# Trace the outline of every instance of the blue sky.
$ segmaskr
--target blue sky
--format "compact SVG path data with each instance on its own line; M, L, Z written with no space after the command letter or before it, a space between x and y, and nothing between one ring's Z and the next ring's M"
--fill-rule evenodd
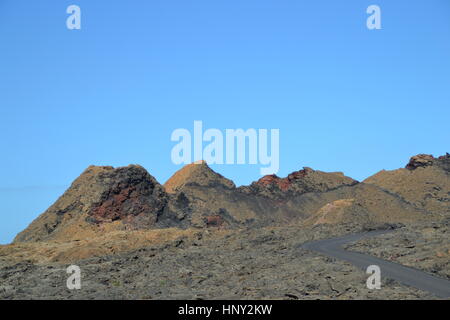
M450 0L345 1L257 0L198 0L104 1L94 0L49 1L0 0L0 167L0 243L7 243L58 198L76 177L90 164L119 166L140 163L163 184L178 167L171 163L170 153L174 143L170 141L171 132L178 128L193 129L193 120L202 120L205 128L276 128L280 129L280 177L306 166L325 171L339 171L360 180L382 169L392 169L404 166L411 155L419 153L443 154L449 151L450 85ZM212 168L232 179L239 185L258 179L260 166L217 165ZM66 8L73 3L81 7L82 14L82 30L66 29ZM366 8L374 3L382 9L382 30L368 30Z

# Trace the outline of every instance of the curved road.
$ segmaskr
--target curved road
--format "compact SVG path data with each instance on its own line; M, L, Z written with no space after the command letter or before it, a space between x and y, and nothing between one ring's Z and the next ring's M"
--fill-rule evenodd
M349 262L365 271L369 265L376 265L380 267L382 279L387 278L396 280L405 285L411 286L421 290L429 292L441 298L450 298L450 281L445 279L433 276L425 272L381 259L365 254L344 250L343 245L366 238L383 234L394 230L378 230L374 231L349 235L342 237L308 242L299 246L302 248L318 252L333 258Z

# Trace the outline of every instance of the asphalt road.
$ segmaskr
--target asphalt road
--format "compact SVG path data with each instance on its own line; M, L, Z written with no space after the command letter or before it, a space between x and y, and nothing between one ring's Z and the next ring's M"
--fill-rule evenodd
M365 271L369 265L376 265L380 267L381 271L381 278L383 283L383 278L388 278L396 280L401 283L431 293L440 298L450 298L450 281L445 279L433 276L425 272L381 259L365 254L344 250L343 247L345 244L355 242L362 239L379 235L393 231L391 230L380 230L344 236L342 237L315 241L304 243L299 247L309 250L318 252L330 257L349 262Z

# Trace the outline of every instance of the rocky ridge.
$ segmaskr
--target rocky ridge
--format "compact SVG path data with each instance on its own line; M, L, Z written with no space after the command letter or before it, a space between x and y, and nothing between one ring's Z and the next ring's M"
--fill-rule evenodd
M204 162L187 165L162 185L143 168L135 165L120 168L91 166L84 171L55 203L17 236L13 244L0 247L0 299L131 299L198 299L219 298L243 299L434 299L430 295L391 281L384 282L382 293L368 291L365 287L366 274L352 266L298 248L303 242L381 228L397 228L395 232L384 235L382 239L368 239L350 246L351 250L364 252L419 268L442 277L449 276L448 220L449 214L449 154L437 158L427 155L413 156L405 168L391 171L382 171L360 183L340 173L328 173L305 168L282 178L273 175L264 177L248 186L236 187L233 182L216 173ZM79 292L68 291L64 286L65 266L74 263L82 267L86 289Z
M188 165L175 173L163 186L141 166L133 165L119 168L90 166L52 206L16 237L15 242L31 242L56 239L82 238L87 231L144 230L163 228L202 228L206 227L237 228L248 226L271 226L296 223L303 224L340 223L346 221L358 221L364 224L390 222L388 223L414 221L448 213L450 183L448 167L449 155L438 158L420 154L411 159L406 169L380 172L361 183L338 172L328 173L307 168L293 173L282 179L274 175L266 176L248 186L236 187L232 181L211 170L205 161Z

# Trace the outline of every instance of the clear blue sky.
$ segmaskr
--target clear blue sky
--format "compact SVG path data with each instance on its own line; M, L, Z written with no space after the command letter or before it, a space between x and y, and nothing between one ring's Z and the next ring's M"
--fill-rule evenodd
M202 120L206 128L279 128L281 148L279 176L284 176L305 166L324 171L339 171L360 180L382 169L392 169L404 166L411 155L419 153L443 154L449 150L450 82L450 0L340 0L266 0L192 0L108 1L91 0L49 1L0 0L0 199L0 243L7 243L58 198L76 177L90 164L120 166L135 163L141 164L162 183L179 168L171 163L170 152L174 144L169 138L173 130L179 128L192 129L194 120ZM259 166L222 166L212 168L240 184L247 184L259 178ZM369 31L366 27L366 8L373 3L382 8L382 30ZM66 8L72 4L80 5L82 12L82 30L69 31L66 27Z

